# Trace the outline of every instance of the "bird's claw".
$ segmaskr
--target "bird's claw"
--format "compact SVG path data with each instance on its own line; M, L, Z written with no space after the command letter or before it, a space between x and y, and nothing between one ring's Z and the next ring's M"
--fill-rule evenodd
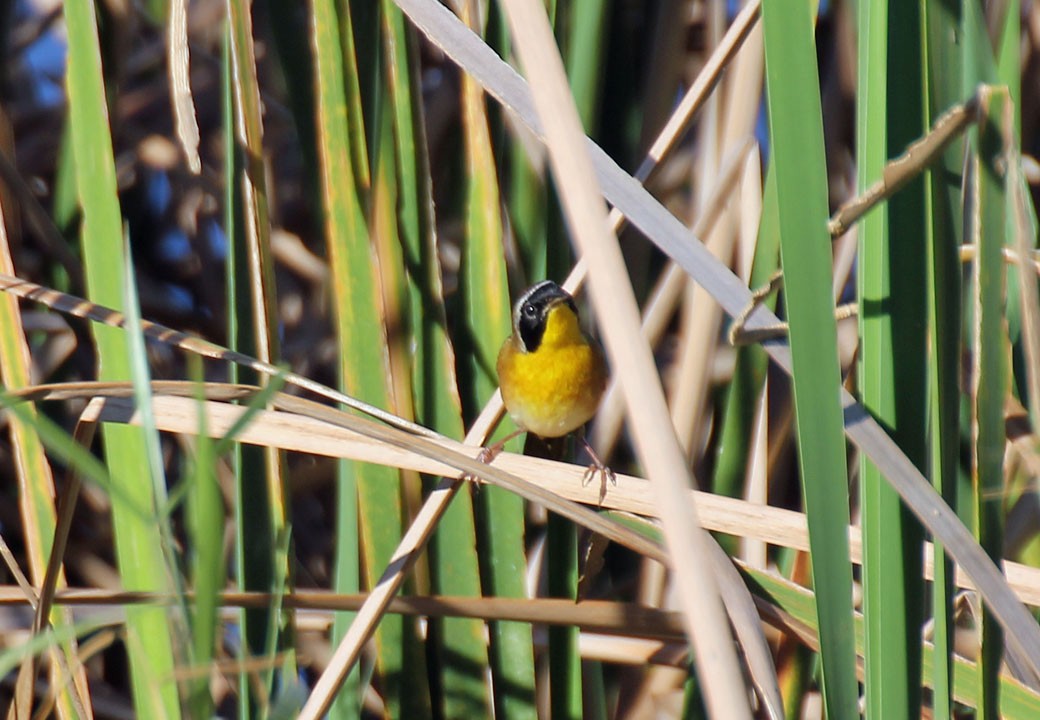
M483 464L490 464L501 451L501 447L491 446L493 447L482 447L476 458L477 461Z
M587 487L598 475L600 479L600 486L598 502L601 506L607 494L607 484L609 480L611 486L617 487L617 480L615 472L610 468L598 462L594 462L589 465L583 475L582 482L582 488Z
M615 472L609 467L602 462L586 438L582 437L582 441L588 454L592 461L587 468L583 475L582 484L583 488L586 487L599 475L600 481L599 503L602 504L606 496L608 480L613 487L617 487L617 480Z
M486 465L490 465L497 456L502 452L503 448L502 443L496 443L495 445L482 447L474 459L480 463ZM480 482L481 480L479 476L464 471L459 477L460 480L465 481Z
M608 481L613 486L617 487L617 481L616 474L610 467L597 463L590 463L583 474L582 482L582 486L587 487L597 476L601 476L604 487Z

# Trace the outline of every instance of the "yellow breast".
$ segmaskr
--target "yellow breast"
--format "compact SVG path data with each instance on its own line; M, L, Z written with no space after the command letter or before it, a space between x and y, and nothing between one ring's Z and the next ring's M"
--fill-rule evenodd
M550 309L541 342L533 352L525 352L519 339L513 336L505 342L499 354L497 366L504 403L510 415L518 425L542 437L558 437L568 434L588 421L595 413L606 385L607 373L602 353L581 331L574 313L564 304Z

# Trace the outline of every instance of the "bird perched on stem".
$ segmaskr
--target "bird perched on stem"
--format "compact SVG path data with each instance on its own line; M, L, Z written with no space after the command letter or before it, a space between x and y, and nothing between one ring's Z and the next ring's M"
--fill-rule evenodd
M505 409L520 428L514 435L526 430L544 439L559 438L579 429L595 414L606 386L608 374L603 354L598 345L581 329L576 305L572 296L553 281L545 280L528 289L515 304L512 317L513 333L504 342L498 356L497 369ZM592 460L586 480L598 473L614 481L614 473L603 465L583 437L583 442ZM501 446L500 442L486 459L490 459Z

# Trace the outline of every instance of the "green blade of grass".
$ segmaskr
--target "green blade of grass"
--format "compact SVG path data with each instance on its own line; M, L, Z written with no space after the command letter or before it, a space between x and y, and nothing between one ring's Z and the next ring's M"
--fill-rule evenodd
M568 77L583 126L590 129L595 127L601 87L605 68L603 58L610 4L596 0L575 0L568 6L568 18L566 24L565 61Z
M72 145L72 134L67 120L63 125L58 150L56 173L53 183L51 215L55 224L62 234L70 238L74 236L80 209L77 197L75 167ZM68 289L68 278L55 278L65 282L58 282L53 286L57 289ZM78 286L75 291L82 294L84 289Z
M500 121L496 125L502 130L494 135L495 146L503 145L508 178L503 183L504 202L509 219L509 231L517 251L519 267L509 269L515 272L521 272L524 285L551 276L549 250L551 233L549 219L550 191L546 180L543 155L538 147L531 147L523 130ZM511 44L506 21L498 4L493 2L489 7L489 16L483 39L503 57L509 57ZM549 2L547 7L551 23L556 21L556 2ZM490 107L494 117L501 118L495 107Z
M275 285L273 263L271 256L269 201L263 163L263 132L260 93L256 67L251 10L249 4L239 0L232 0L229 5L229 26L232 73L231 86L233 95L236 148L245 171L241 176L242 229L248 246L242 269L249 273L247 280L253 307L253 330L256 337L256 356L266 362L273 362L279 353ZM271 499L276 534L280 529L286 516L280 479L272 477L268 479L276 490Z
M1013 3L1005 7L1005 17L997 44L997 77L1000 85L1007 87L1012 105L1010 110L1016 147L1022 143L1021 118L1023 99L1021 68L1022 61L1021 39L1021 15ZM1030 384L1029 375L1036 370L1028 368L1022 359L1028 356L1026 351L1027 341L1023 334L1022 324L1027 320L1021 316L1023 304L1030 304L1021 298L1029 281L1021 277L1020 273L1011 273L1006 278L1008 292L1006 312L1008 316L1009 334L1015 349L1013 356L1014 364L1012 376L1014 384L1019 387L1017 394L1030 410L1033 426L1037 427L1037 416L1036 399L1029 398L1026 389ZM1022 218L1028 248L1034 248L1036 243L1036 214L1031 197L1027 192L1025 214ZM1009 236L1009 245L1014 248L1013 236ZM1009 214L1012 220L1009 224L1014 224L1014 214Z
M996 45L995 61L996 77L1000 83L1008 88L1009 98L1014 104L1011 113L1016 137L1021 131L1020 105L1022 100L1021 79L1021 14L1015 3L1009 3L1003 7L1004 15Z
M918 467L925 468L926 338L922 331L927 316L922 182L916 179L883 206L873 210L860 222L858 268L860 343L858 378L862 405L887 427L893 438ZM872 462L862 457L860 474L862 523L864 536L864 610L866 629L866 678L867 716L873 718L916 716L920 711L920 628L923 620L922 529ZM860 3L857 120L859 191L863 192L880 176L886 162L924 132L920 90L919 7L912 3Z
M960 205L964 140L956 140L943 154L935 170L927 174L930 206L928 232L929 341L932 349L929 380L930 409L929 428L930 463L929 474L934 487L951 507L957 507L957 478L959 467L960 433L961 271L958 253L962 235ZM943 3L926 3L923 7L925 14L926 109L925 122L929 125L962 97L961 58L956 39L960 28L959 6ZM954 566L940 542L936 540L933 551L934 578L931 589L934 656L929 677L933 690L932 708L937 720L948 719L952 715Z
M447 332L440 264L435 241L431 179L423 120L420 89L414 80L418 73L418 48L415 33L391 0L384 0L387 64L395 132L397 172L399 177L398 202L399 235L403 250L403 261L409 277L409 296L414 355L413 387L417 420L449 437L460 437L462 433L461 406L455 374L455 359Z
M977 250L973 288L974 292L972 401L973 405L973 488L976 506L976 519L979 542L997 562L1003 555L1005 429L1004 424L1004 403L1008 388L1008 342L1004 311L1006 292L1003 252L1005 238L1007 198L1002 166L1007 162L1004 134L1010 131L1010 102L1005 89L987 93L983 118L978 131L978 148L971 180L975 190L969 194L968 209L978 236L972 238ZM980 718L999 717L999 675L1003 652L1003 633L988 609L984 609L981 617L977 618L981 647L978 666L982 696L978 710Z
M379 282L383 304L381 316L386 332L389 390L387 400L395 403L391 408L398 416L414 418L412 380L414 368L408 329L410 324L407 280L397 218L399 182L397 178L391 100L383 89L375 95L384 106L377 110L375 149L376 154L372 159L373 184L370 211L373 246L376 254ZM413 624L406 622L404 641L404 666L402 683L416 699L411 711L418 712L430 703L425 655ZM422 504L422 487L419 473L403 472L399 489L403 505L410 513ZM429 592L425 559L414 571L415 579L412 592ZM396 549L397 539L389 539ZM380 80L385 86L385 74Z
M75 0L64 5L68 36L68 88L70 121L78 191L83 210L82 239L89 298L116 309L121 306L121 290L125 285L121 263L112 261L122 254L122 229L95 14L91 1ZM139 481L139 470L148 463L141 430L124 426L105 426L103 432L107 458L113 482L122 492L111 499L117 558L123 586L129 590L168 592L172 568L167 568L156 523L131 510L123 499L123 493L152 515L157 507L152 484ZM173 638L177 636L168 613L161 608L127 608L127 646L136 712L140 717L175 718L180 716L178 693L173 672L175 666ZM100 362L100 379L126 380L131 371L125 335L114 328L94 327Z
M766 375L769 358L758 345L743 345L738 348L732 381L726 395L724 416L711 489L722 496L739 497L745 482L754 417ZM765 181L761 216L749 286L756 288L764 286L777 270L780 236L775 173L771 163ZM776 306L775 294L762 303L771 309Z
M980 83L993 82L996 78L996 71L993 48L988 35L987 23L981 5L973 3L963 3L960 16L961 24L959 28L960 38L960 63L962 67L962 98L972 94Z
M465 239L461 278L466 326L470 341L467 368L472 396L468 399L470 408L480 408L497 388L495 365L500 344L511 332L509 290L503 252L498 181L483 93L471 76L462 79L462 104L466 175ZM481 491L476 499L479 543L486 550L481 557L484 594L506 597L525 597L524 504L520 497L491 486ZM530 626L508 622L490 623L491 640L490 656L492 667L496 712L511 717L534 717L534 647ZM510 428L501 426L495 438L503 437Z
M152 486L159 516L157 525L163 541L161 547L169 554L168 563L170 567L175 567L176 559L173 555L175 542L168 520L169 507L167 487L158 432L156 428L155 415L151 405L151 373L149 368L143 332L129 330L126 334L131 370L134 402L140 417L148 465L140 469L145 478ZM124 284L121 306L125 308L127 327L138 328L142 323L136 283L133 276L134 267L130 248L129 237L124 236L122 251ZM170 579L179 586L180 576L174 576Z
M583 717L581 660L578 650L578 628L571 626L552 626L547 629L548 639L549 685L550 717L577 720ZM549 596L576 600L578 581L577 533L571 522L550 512L546 534L546 550L547 590Z
M231 55L230 27L226 29L222 45L222 115L225 175L229 179L224 188L224 229L229 241L225 268L228 348L255 355L255 341L250 320L252 313L246 259L247 253L244 234L243 202L239 190L244 177L245 167L236 143L234 77ZM245 551L247 535L251 530L255 541L257 531L267 529L267 523L246 523L255 503L264 513L263 496L266 486L256 493L247 492L245 477L263 477L265 451L258 446L234 444L230 450L230 464L235 476L236 498L233 510L236 531L235 558L238 570L236 579L239 589L247 589L251 577L256 579ZM243 609L238 612L241 643L237 655L244 661L250 657L249 645L253 627L266 627L266 609ZM254 686L247 671L243 668L237 676L240 697L239 718L250 718ZM229 382L259 382L256 373L232 363L228 368ZM265 537L264 545L269 545Z
M269 202L263 162L263 130L253 38L251 7L246 1L236 0L228 4L229 71L229 112L224 121L230 124L229 189L233 194L227 206L234 215L229 232L235 258L229 266L236 274L229 287L229 297L234 296L233 346L266 362L275 362L279 355L276 295L270 237ZM284 582L289 567L278 563L279 538L286 532L288 512L282 455L270 448L242 448L236 470L236 548L239 586L243 588L271 592ZM243 713L264 713L296 674L294 649L287 631L292 627L291 613L280 614L272 607L246 609L242 614L242 659L263 658L257 669L239 674ZM248 382L267 383L267 378L241 372L241 377Z
M576 0L550 9L548 14L561 48L568 80L583 126L589 135L595 137L599 135L602 95L607 72L606 54L611 39L610 28L611 3L594 0ZM528 268L528 279L533 283L544 278L563 278L576 262L551 175L544 178L532 179L537 184L531 188L529 198L533 205L530 209L543 214L534 216L543 229L542 235L528 235L532 248L528 251L543 268L540 274L533 268ZM531 229L538 226L533 223Z
M407 276L408 311L412 353L412 384L417 420L450 437L463 436L460 400L454 370L454 357L446 329L440 266L432 232L432 194L420 100L413 79L416 75L416 37L399 10L388 0L383 2L390 103L395 132L395 154L398 179L398 230ZM429 651L431 679L437 677L443 702L440 711L447 717L473 717L487 714L491 703L485 675L489 662L483 622L461 618L428 619L433 629L427 640L436 646ZM438 594L479 597L481 590L472 497L464 491L455 496L431 540L430 569L432 590Z
M533 164L522 141L515 141L509 144L509 178L506 201L510 219L510 229L521 260L520 264L525 272L525 277L530 279L547 277L546 238L548 234L547 206L548 194L542 174Z
M828 216L827 189L818 76L810 4L766 0L762 6L771 148L777 185L782 264L785 270L785 296L789 319L800 472L809 527L820 627L824 698L829 718L855 717L858 712L858 691L855 673L855 643L848 620L852 613L852 581L846 527L849 509L836 331L832 306L830 242L826 227Z
M1021 42L1020 11L1012 4L1002 7L1003 17L993 13L993 40L989 45L993 50L993 75L986 81L1007 88L1010 105L1007 111L1011 125L1008 131L1020 135L1019 109L1021 94ZM1022 317L1021 288L1017 272L1005 276L1006 300L1004 311L1010 340L1016 350L1021 347ZM1010 369L1012 384L1023 375L1024 369L1020 360L1015 362ZM1012 215L1008 213L1009 226L1005 233L1007 247L1014 248L1010 227ZM1019 351L1012 354L1013 362L1023 356Z
M351 89L356 92L356 72L346 74L342 65L346 53L340 42L340 31L350 31L349 11L331 2L316 2L313 7L315 26L325 31L313 35L313 61L318 104L314 110L317 129L318 184L322 199L321 207L326 216L326 223L331 223L334 218L356 232L355 225L363 224L354 191L355 181L352 171L346 178L339 176L340 192L347 194L347 202L338 205L328 194L335 191L322 155L325 141L335 143L327 152L342 154L334 160L352 165L357 147L364 148L363 134L346 143L348 127L345 117L346 105L343 88L349 78L353 78ZM333 588L340 593L358 592L362 586L361 554L358 502L358 480L352 463L342 461L337 463L336 482L336 537ZM333 707L335 713L344 718L359 717L362 692L359 673L355 670L345 681ZM354 617L354 613L338 613L330 636L333 642L343 635ZM330 269L334 275L343 270L334 264L340 253L333 250L329 242ZM346 384L342 368L347 359L341 355L339 371L341 387ZM349 123L350 131L357 133L358 123ZM381 655L380 662L386 668L386 657ZM360 122L360 107L356 107L357 118ZM399 662L391 661L391 666L399 668ZM342 328L337 328L342 343ZM337 236L327 230L330 239ZM334 129L326 126L335 122ZM347 17L339 18L341 11ZM353 53L347 56L353 61Z
M347 91L355 90L357 83L349 80L343 57L354 42L340 35L348 5L324 0L314 3L314 56L318 103L317 112L319 175L332 284L335 321L340 354L340 378L345 392L379 407L390 407L386 340L382 326L381 297L369 232L358 191L361 178L357 175L350 140L352 133L365 132L350 122ZM367 586L375 584L389 560L402 533L403 510L397 471L368 464L340 463L339 470L335 586L338 592L349 592L357 588L358 537ZM420 687L410 687L405 665L410 646L414 647L414 621L389 616L382 621L376 635L378 670L382 678L384 699L391 716L414 716L429 713L429 695ZM360 698L341 694L337 712L354 714L358 710ZM341 613L334 627L333 642L344 634L353 616ZM351 94L349 107L360 107L360 96Z
M378 135L377 117L381 110L380 99L383 89L381 82L381 44L377 42L381 12L377 3L342 0L337 3L343 69L344 89L349 101L347 109L350 148L352 152L352 166L358 192L364 195L371 187L371 156L375 155L375 141Z
M197 667L210 667L216 657L218 632L218 595L225 585L226 573L223 561L225 519L224 502L216 474L218 456L215 450L215 444L208 436L206 416L201 404L204 399L200 362L196 359L190 363L190 371L199 384L196 399L199 403L197 440L187 480L189 489L186 508L187 530L191 537L191 584L195 594L191 617L193 664ZM186 701L193 717L212 717L215 709L207 675L203 674L191 684Z

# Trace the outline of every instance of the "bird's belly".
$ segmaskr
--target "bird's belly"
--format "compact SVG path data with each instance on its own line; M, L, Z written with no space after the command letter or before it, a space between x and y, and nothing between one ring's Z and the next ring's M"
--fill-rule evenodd
M558 437L571 432L587 422L596 412L605 386L606 378L602 360L597 349L589 346L573 345L530 354L514 353L508 361L512 367L499 367L500 376L508 372L513 381L503 386L503 399L511 417L520 426L542 437Z

